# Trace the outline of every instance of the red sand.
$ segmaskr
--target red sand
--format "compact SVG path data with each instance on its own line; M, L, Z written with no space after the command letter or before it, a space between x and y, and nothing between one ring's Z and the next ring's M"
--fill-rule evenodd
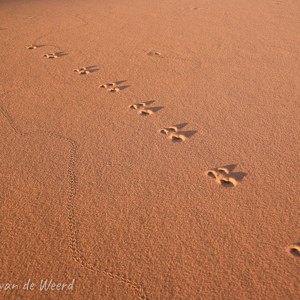
M0 155L1 164L0 175L1 223L0 240L0 298L25 299L208 299L297 299L299 295L299 259L300 254L299 209L299 56L300 35L299 28L300 2L272 0L150 1L125 0L101 1L0 1L0 62L1 66L0 107L1 136ZM64 290L40 291L40 282L51 279L56 283L66 284ZM22 288L29 279L36 285L30 291ZM19 285L11 291L6 283ZM57 58L48 59L44 54L54 54ZM36 49L26 49L26 45L36 45Z

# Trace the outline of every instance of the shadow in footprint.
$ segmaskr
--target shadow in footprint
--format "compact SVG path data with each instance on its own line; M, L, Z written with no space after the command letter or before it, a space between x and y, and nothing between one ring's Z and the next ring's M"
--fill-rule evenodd
M115 93L127 88L131 86L129 85L125 86L121 86L115 87L117 86L108 89L109 92L111 93Z
M111 93L115 93L125 89L131 86L129 85L125 85L127 86L121 86L109 88L108 91Z
M129 106L130 109L138 110L139 109L146 106L150 105L156 101L153 100L149 100L151 101L148 101L140 103L136 103Z
M33 44L31 45L26 45L25 48L29 50L31 50L39 48L46 46L47 45L39 45Z
M222 186L228 188L235 187L236 185L236 183L234 179L230 178L227 179L223 178L224 179L220 179L220 182Z
M170 137L168 137L172 140L171 141L176 143L179 142L183 142L185 139L185 137L181 135L175 134L174 135L170 135Z
M166 135L168 139L169 139L173 142L181 142L193 136L198 131L192 130L187 131L179 130L185 127L189 123L180 123L182 124L173 125L168 127L162 128L164 129L159 130L159 133Z
M248 174L244 172L234 172L232 171L236 168L237 164L230 164L232 165L228 165L221 167L212 169L206 172L206 175L216 180L216 182L220 184L225 187L235 187L239 182L243 181L244 177Z
M162 134L167 135L171 133L179 132L177 131L180 129L181 129L187 125L189 123L183 123L181 124L173 125L160 130L159 132Z
M299 259L300 255L300 243L295 243L297 244L294 244L288 247L288 251L290 254L291 255L295 257L298 257Z
M139 112L140 115L145 116L150 115L157 112L165 107L160 106L158 107L153 107L145 109L141 109Z
M212 171L208 171L207 173L207 177L208 176L212 178L217 179L217 175L216 172Z
M173 142L182 142L186 140L186 139L191 137L196 133L198 132L196 131L178 131L175 133L171 133L169 137L172 141Z
M149 56L154 56L161 57L161 53L154 50L151 51L146 54Z
M173 142L182 142L186 140L186 139L191 137L196 133L198 132L196 131L178 131L175 133L171 133L169 137L172 141Z
M53 59L65 56L66 55L67 55L69 54L62 51L60 52L56 52L42 55L44 56L42 57L45 57L49 59ZM27 48L30 49L32 48Z
M100 69L94 68L96 66L90 66L88 67L77 67L79 68L72 70L75 72L79 74L80 75L86 75L96 71ZM108 85L109 84L105 85L106 88ZM100 87L104 87L104 84L103 86ZM110 85L113 86L113 84Z

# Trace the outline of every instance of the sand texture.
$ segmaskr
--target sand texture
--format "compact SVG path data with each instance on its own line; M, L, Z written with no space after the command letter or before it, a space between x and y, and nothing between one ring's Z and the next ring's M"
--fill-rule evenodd
M1 0L0 5L0 204L0 299L299 299L300 263L299 146L300 0L110 0L50 0ZM67 289L40 290L41 279L69 285ZM22 288L29 279L36 285L32 290Z

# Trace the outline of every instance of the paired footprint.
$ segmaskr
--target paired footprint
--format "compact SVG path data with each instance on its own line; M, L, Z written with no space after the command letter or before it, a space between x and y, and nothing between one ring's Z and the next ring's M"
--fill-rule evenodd
M137 113L143 116L146 116L151 115L156 112L163 108L164 107L150 107L148 106L155 102L154 100L150 100L152 101L148 101L140 103L133 104L129 106L130 109L137 110Z
M175 125L164 128L158 131L160 133L167 136L167 138L174 142L180 142L184 141L188 138L189 138L197 132L198 131L186 131L180 130L187 125L187 123L183 123L181 124Z
M121 80L123 81L111 82L104 84L103 84L98 87L105 89L109 92L114 93L119 92L119 91L124 89L130 86L126 85L128 86L121 86L119 85L127 81L125 80Z
M49 54L44 54L43 57L45 57L49 59L59 58L57 57L59 56L55 53L51 53Z
M207 171L206 175L212 178L219 184L225 187L234 187L238 185L238 183L242 181L243 179L247 174L242 172L233 172L233 169L237 166L235 165L228 165L228 166L217 168L212 169Z
M236 165L230 165L225 167L215 168L207 171L206 174L209 177L213 178L215 182L225 187L236 187L243 179L247 174L242 172L232 172ZM184 124L175 125L164 128L158 131L159 133L165 135L169 139L174 142L181 142L192 136L197 131L182 131L181 129L187 125L187 123L182 123ZM129 106L130 109L135 110L141 115L144 116L152 115L154 113L163 108L164 107L148 107L156 101L147 101L140 103L136 103ZM120 81L116 82L111 82L104 84L100 85L100 88L106 89L109 92L114 93L118 92L123 89L124 89L130 86L121 86L119 85L126 81ZM288 247L287 246L287 251L291 256L299 258L300 256L300 243L298 244L294 244ZM94 68L96 66L91 66L89 67L80 67L72 70L80 75L86 75L94 71L99 70ZM57 52L55 53L44 54L43 57L50 59L54 59L66 55L64 52ZM146 55L150 56L154 56L161 57L161 53L153 50ZM34 44L25 46L28 50L33 50L42 46L38 46ZM197 6L192 10L198 10Z
M72 70L75 72L79 74L80 75L86 75L93 72L99 70L95 68L97 66L90 66L88 67L80 67L76 69Z
M184 141L188 138L189 138L197 132L198 131L183 131L179 129L181 129L187 125L187 123L184 123L172 126L159 130L159 133L166 135L168 138L174 142L180 142ZM138 114L142 115L143 116L148 116L153 114L163 108L162 106L152 107L148 107L156 101L152 100L140 103L131 104L128 109L136 110Z
M162 134L166 135L169 139L175 142L180 142L185 140L187 138L184 135L176 133L178 132L178 128L175 126L171 126L160 130L159 132Z
M54 53L44 54L43 57L45 57L49 59L53 59L67 55L65 52L58 52ZM34 47L38 47L36 46L31 46ZM36 48L32 48L30 49L34 49Z
M182 123L184 124L180 124L164 128L164 129L159 130L160 133L166 135L168 138L174 142L181 142L185 140L195 134L198 131L183 131L179 129L181 129L187 125L187 123ZM138 114L139 114L143 116L149 116L163 108L163 107L160 106L156 107L148 107L156 101L152 100L140 103L131 104L128 109L136 110Z

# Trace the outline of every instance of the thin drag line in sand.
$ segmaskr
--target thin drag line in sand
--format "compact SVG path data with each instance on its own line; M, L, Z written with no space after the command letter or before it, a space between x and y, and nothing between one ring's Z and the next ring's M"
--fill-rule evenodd
M83 27L88 25L88 22L83 19L79 14L78 14L74 16L74 17L80 20L83 24L76 26L71 27L60 30L54 31L55 32L50 31L36 38L33 42L34 45L38 43L38 42L44 38L51 36L62 31L66 31L73 30L78 28ZM54 47L60 51L62 51L62 50L59 46L51 44L45 44L44 46Z
M69 246L71 250L72 259L78 263L83 267L97 274L101 274L112 279L114 279L124 284L133 290L137 294L138 299L143 300L147 299L145 292L143 287L134 281L129 279L124 276L117 274L106 269L102 269L95 266L95 265L88 262L82 253L83 253L79 243L78 234L78 230L76 227L76 218L75 214L74 201L76 194L76 188L77 184L75 168L76 152L78 147L78 143L74 140L68 137L57 134L52 132L42 131L37 131L30 133L25 133L20 130L17 126L12 118L6 110L0 105L0 112L8 122L11 127L15 133L21 136L27 136L39 134L44 134L51 138L55 138L61 141L67 142L71 146L69 154L68 172L69 182L69 193L68 193L66 209L67 209L67 216L69 231L69 237L70 241Z

